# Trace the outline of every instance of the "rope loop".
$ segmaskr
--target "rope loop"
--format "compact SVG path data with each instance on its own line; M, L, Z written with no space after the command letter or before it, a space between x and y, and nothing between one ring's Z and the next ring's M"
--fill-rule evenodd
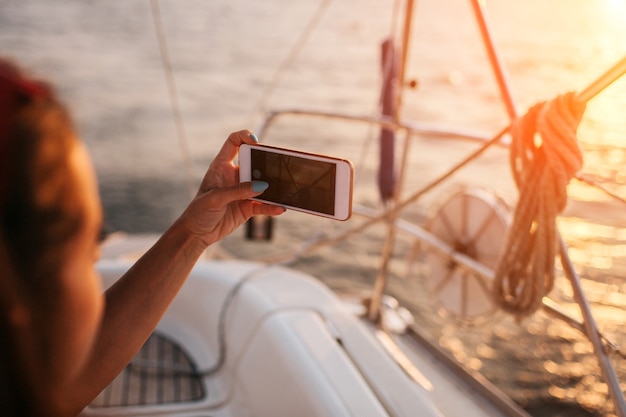
M576 132L586 108L586 103L578 99L575 93L569 92L547 102L540 102L529 109L525 115L517 119L511 127L512 140L510 158L511 169L519 192L519 197L506 244L497 264L493 284L494 301L502 309L519 317L532 314L541 306L542 298L550 292L553 286L556 249L556 217L565 208L567 201L567 184L582 167L583 157L577 141Z

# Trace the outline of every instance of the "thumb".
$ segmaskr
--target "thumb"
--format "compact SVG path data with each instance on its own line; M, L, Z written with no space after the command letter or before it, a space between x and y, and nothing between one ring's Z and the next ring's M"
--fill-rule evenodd
M269 183L268 183L264 181L252 181L250 187L255 194L255 196L258 195L262 194L265 190L269 188Z
M233 186L219 189L212 190L211 193L216 202L221 205L227 205L235 201L244 200L261 195L270 185L264 181L253 181L251 182L243 182Z

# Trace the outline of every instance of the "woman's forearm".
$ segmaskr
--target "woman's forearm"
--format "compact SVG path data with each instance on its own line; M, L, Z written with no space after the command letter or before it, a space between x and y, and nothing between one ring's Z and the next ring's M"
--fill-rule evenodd
M160 320L186 280L194 265L205 249L205 245L187 232L180 222L176 222L161 237L154 246L141 257L106 293L106 301L105 312L91 358L77 382L72 402L77 402L72 406L79 411L85 406L120 373L147 339Z

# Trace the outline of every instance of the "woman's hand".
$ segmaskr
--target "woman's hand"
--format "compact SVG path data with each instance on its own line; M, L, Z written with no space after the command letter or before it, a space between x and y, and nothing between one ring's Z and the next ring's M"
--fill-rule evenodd
M229 134L228 138L206 172L196 196L179 219L191 233L199 238L207 246L220 240L254 215L278 215L284 212L284 208L252 201L248 199L262 194L267 187L267 183L259 181L239 183L238 167L234 163L239 147L243 143L254 144L259 141L250 130L243 130Z

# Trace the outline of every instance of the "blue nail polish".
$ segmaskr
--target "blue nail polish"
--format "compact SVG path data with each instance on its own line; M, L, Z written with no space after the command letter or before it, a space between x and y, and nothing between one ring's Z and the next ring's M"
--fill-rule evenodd
M259 139L258 138L254 133L250 133L249 135L252 140L256 143L259 143Z
M253 181L252 184L252 190L255 192L261 192L266 190L269 186L269 185L267 182L263 181Z

